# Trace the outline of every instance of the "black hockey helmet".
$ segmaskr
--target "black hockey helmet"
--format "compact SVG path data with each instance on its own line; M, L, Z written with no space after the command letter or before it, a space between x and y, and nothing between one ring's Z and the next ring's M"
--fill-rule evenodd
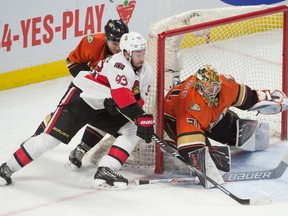
M129 32L129 29L125 22L122 19L118 20L114 20L110 19L105 26L105 35L107 40L119 42L122 35Z

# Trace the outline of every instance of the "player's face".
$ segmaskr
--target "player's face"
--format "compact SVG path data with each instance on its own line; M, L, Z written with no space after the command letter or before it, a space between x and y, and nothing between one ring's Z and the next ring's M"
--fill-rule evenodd
M132 52L131 62L132 64L136 69L140 69L142 66L144 62L145 58L145 52L146 50L144 49L142 50L137 50Z
M113 41L107 40L107 45L109 49L112 53L113 54L119 53L120 51L120 42Z

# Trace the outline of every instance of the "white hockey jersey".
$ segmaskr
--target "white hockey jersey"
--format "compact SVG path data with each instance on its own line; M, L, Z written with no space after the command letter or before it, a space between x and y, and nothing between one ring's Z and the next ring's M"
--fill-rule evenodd
M145 61L142 67L139 71L134 72L131 63L125 58L121 52L108 58L104 61L100 61L97 66L92 73L85 71L81 71L72 81L75 86L82 90L80 97L90 106L94 109L103 109L104 107L103 103L105 98L110 98L112 97L119 107L122 108L127 106L136 102L135 95L140 93L141 99L138 100L138 105L143 106L148 94L150 87L152 79L152 67Z

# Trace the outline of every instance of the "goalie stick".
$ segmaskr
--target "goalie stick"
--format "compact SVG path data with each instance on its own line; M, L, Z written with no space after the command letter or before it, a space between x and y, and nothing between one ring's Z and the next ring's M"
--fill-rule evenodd
M193 166L189 164L187 164L185 160L176 152L170 150L172 149L166 147L169 145L166 143L155 134L154 134L152 138L156 143L160 145L160 146L166 153L170 153L171 154L180 160L186 163L189 168L193 170L198 176L208 181L220 190L233 199L239 203L243 205L260 205L269 204L272 202L270 198L265 196L261 197L257 197L248 199L243 199L235 195L222 186L220 185L208 176L203 173L197 169Z
M236 172L228 172L223 175L223 177L224 181L228 182L235 181L241 181L254 180L275 179L281 177L287 168L288 166L288 151L287 151L278 165L278 166L272 169L264 170L260 171L256 171Z
M243 205L260 205L269 204L272 202L270 198L266 196L258 197L257 198L243 199L235 195L222 186L220 185L208 176L203 173L191 165L186 165L197 174L197 176L202 178L208 181L224 193L239 203ZM169 145L166 143L161 139L154 133L152 137L152 140L156 142L161 148L165 150L165 146L166 147ZM175 155L177 155L181 156L179 154L175 154L175 151L171 152L171 149L166 148L168 152L166 153L170 153L182 161L185 162L185 161L182 157L178 157ZM121 114L131 122L135 124L135 122L129 118L118 109L120 108L116 108L120 114Z
M287 151L282 158L282 159L278 165L274 168L265 170L250 171L236 172L227 172L222 176L225 182L240 181L260 180L273 179L279 178L283 175L286 170L288 166L288 151ZM166 145L165 148L162 148L163 151L169 154L172 154L179 159L188 166L191 165L185 161L178 153L176 149L167 143L165 141Z
M288 166L288 151L287 151L278 165L278 166L272 169L257 171L235 172L228 172L226 173L222 176L225 182L241 181L258 180L266 180L279 178L283 175L286 170ZM163 183L169 183L186 182L197 183L200 181L197 181L195 177L190 177L192 178L180 178L158 179L153 179L135 180L135 184L138 185L148 184Z
M259 171L234 172L228 172L226 173L222 176L225 182L241 181L258 180L266 180L280 178L288 167L288 152L286 152L284 156L278 165L278 166L272 169L265 170ZM197 181L195 177L190 177L192 178L179 178L157 179L151 179L135 180L135 184L138 185L150 184L161 183L169 183L186 182L197 183L200 181Z

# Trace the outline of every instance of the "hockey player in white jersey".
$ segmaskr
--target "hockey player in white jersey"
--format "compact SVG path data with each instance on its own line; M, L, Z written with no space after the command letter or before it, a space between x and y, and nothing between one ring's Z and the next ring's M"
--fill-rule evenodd
M117 137L107 156L103 157L99 164L98 169L94 177L94 186L127 187L128 183L127 179L117 173L121 166L127 159L140 138L144 139L146 142L150 142L154 132L153 124L154 124L153 116L145 113L142 107L148 94L152 77L152 68L145 60L146 40L138 33L132 32L122 35L120 42L120 46L121 52L107 59L96 67L92 74L86 71L80 72L73 80L67 91L60 101L52 117L43 133L29 139L17 150L9 160L0 166L0 185L8 185L12 183L11 175L37 158L45 152L59 145L61 142L67 144L84 125L89 124L114 136ZM115 106L127 116L133 120L136 124L131 123L123 116L115 112Z

